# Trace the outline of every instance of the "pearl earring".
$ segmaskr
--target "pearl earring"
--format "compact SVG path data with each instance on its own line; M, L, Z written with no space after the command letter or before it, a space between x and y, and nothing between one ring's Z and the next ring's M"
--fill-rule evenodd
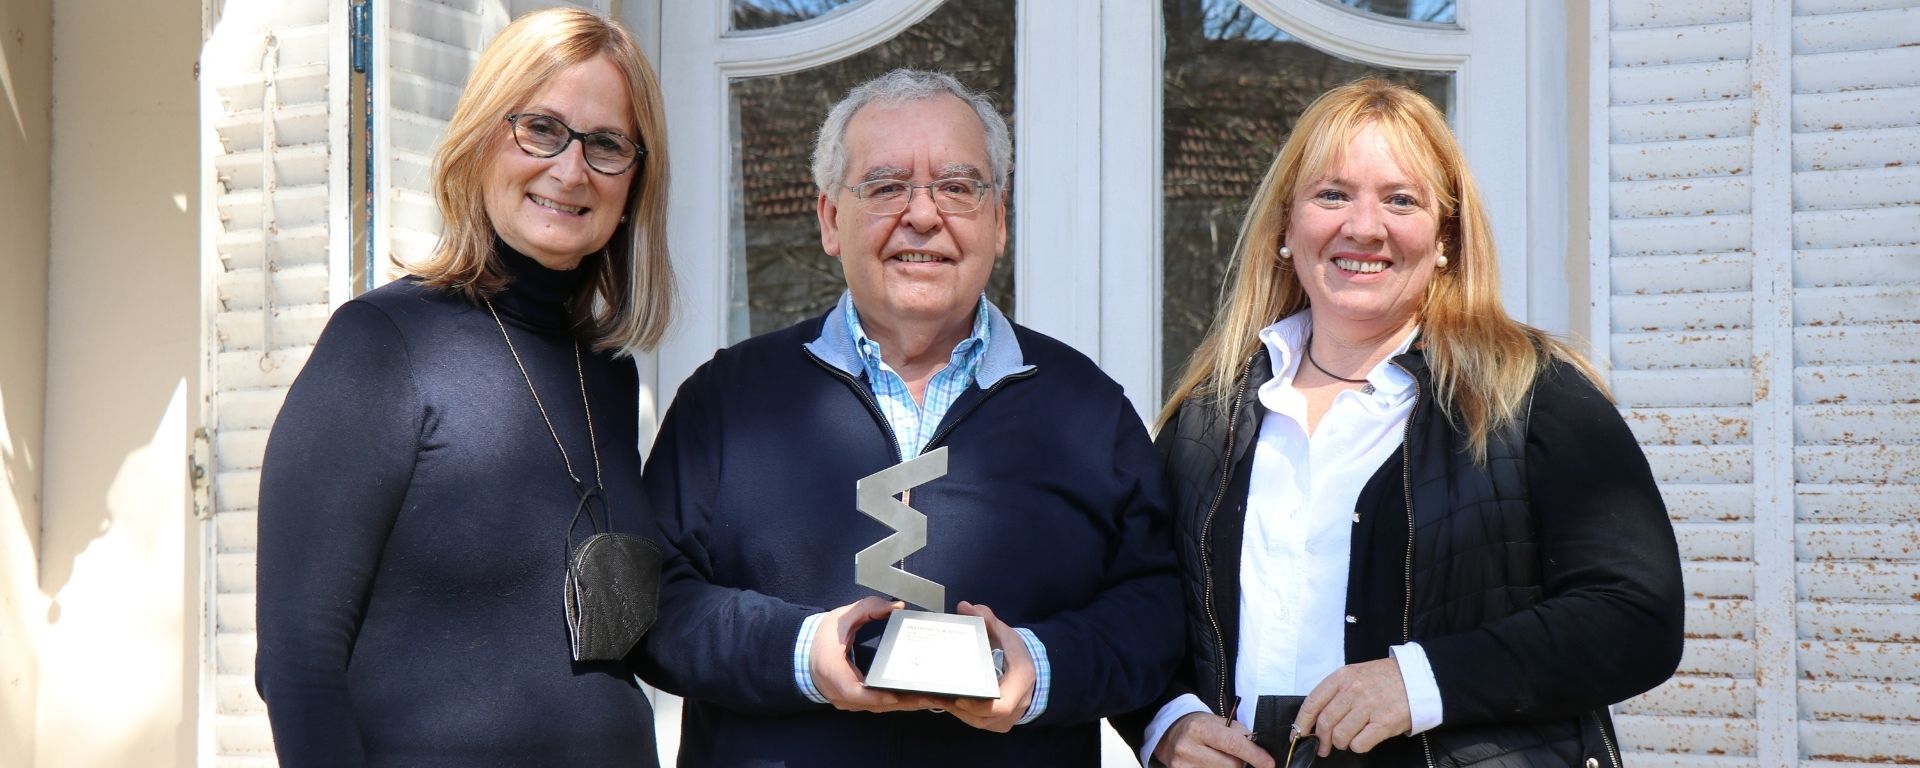
M1291 259L1291 252L1289 247L1282 245L1278 252L1281 259Z
M1449 264L1449 257L1442 255L1436 261L1436 265L1438 269L1445 269Z

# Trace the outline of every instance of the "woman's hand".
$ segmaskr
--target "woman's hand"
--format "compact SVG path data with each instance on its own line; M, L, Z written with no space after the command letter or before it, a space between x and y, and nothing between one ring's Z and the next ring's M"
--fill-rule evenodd
M1367 752L1387 738L1408 733L1411 729L1410 707L1397 660L1388 658L1343 666L1336 670L1315 687L1302 704L1294 725L1298 733L1318 736L1319 756L1328 756L1333 748L1359 753Z
M1251 740L1252 735L1242 723L1205 712L1194 712L1178 719L1170 726L1154 749L1153 760L1170 768L1242 768L1249 765L1255 768L1275 768L1275 760Z

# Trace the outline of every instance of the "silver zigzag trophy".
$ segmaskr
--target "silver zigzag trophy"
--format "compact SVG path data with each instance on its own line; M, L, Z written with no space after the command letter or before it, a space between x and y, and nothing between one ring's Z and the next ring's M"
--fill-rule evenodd
M991 699L999 698L999 686L984 618L946 613L944 586L892 566L927 543L927 517L895 496L947 474L947 447L942 447L858 480L856 485L857 509L896 531L855 555L855 583L926 610L895 610L889 618L865 681L867 687L944 696Z

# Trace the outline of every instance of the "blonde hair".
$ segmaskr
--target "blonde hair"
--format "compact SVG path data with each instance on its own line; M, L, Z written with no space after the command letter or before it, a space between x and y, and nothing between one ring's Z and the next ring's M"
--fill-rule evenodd
M603 55L621 71L628 88L632 120L645 153L631 172L639 176L629 189L624 217L597 258L591 255L581 266L595 271L588 280L574 311L598 350L615 350L621 354L656 346L670 322L674 288L665 230L668 171L664 115L657 76L630 35L616 23L584 10L567 8L532 12L510 23L478 58L432 163L434 194L445 225L433 254L415 263L395 262L430 285L456 291L475 304L505 287L507 281L494 249L495 229L485 210L484 187L501 142L509 140L504 116L523 107L539 89L568 68Z
M1484 461L1489 437L1516 421L1536 377L1552 358L1566 361L1604 392L1599 375L1575 349L1543 332L1509 318L1499 296L1499 269L1489 222L1465 160L1444 116L1429 100L1409 88L1368 77L1333 89L1315 100L1303 113L1263 179L1237 238L1232 288L1156 422L1163 427L1188 397L1224 397L1233 390L1243 366L1256 349L1260 329L1308 307L1310 301L1296 273L1279 256L1295 197L1339 161L1352 137L1368 126L1377 127L1395 157L1434 198L1447 267L1436 271L1416 312L1421 347L1431 371L1441 412L1465 431L1475 461Z

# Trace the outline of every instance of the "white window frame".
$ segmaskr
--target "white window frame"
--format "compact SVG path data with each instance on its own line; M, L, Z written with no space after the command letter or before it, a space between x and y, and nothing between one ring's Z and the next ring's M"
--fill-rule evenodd
M1016 77L1015 283L1017 320L1086 352L1122 385L1144 418L1158 410L1160 390L1161 254L1161 13L1157 0L1022 0L1017 4ZM1519 0L1459 0L1457 26L1402 22L1360 12L1322 0L1241 0L1277 27L1334 55L1379 66L1456 72L1456 128L1492 212L1495 240L1504 257L1502 286L1510 314L1556 332L1569 328L1567 249L1565 8ZM917 23L939 6L941 0L864 0L814 19L767 30L730 32L731 0L662 4L659 57L674 161L669 230L683 300L673 334L643 362L642 434L651 437L656 405L728 340L731 248L729 79L793 72L856 54Z

